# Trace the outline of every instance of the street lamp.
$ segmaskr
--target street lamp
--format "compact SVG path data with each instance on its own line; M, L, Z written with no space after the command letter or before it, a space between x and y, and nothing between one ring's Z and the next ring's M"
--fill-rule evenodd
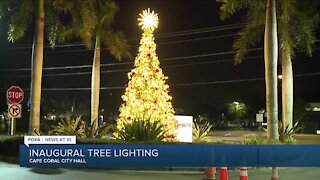
M278 99L280 103L279 102L280 106L279 104L280 113L279 111L278 116L279 116L278 119L282 119L282 77L283 78L282 74L279 74L277 77L279 81L278 80L279 84L279 87L278 85L280 92L281 95L277 97L279 98Z

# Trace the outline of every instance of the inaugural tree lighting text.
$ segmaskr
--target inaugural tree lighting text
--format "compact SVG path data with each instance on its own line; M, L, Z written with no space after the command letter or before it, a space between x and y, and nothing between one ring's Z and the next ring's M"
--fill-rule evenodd
M122 158L138 157L147 158L155 158L159 156L158 149L154 148L155 149L143 149L139 148L133 149L125 149L127 148L120 149L100 148L102 149L89 148L85 150L81 149L29 149L29 163L45 163L49 164L56 163L79 163L81 164L86 163L86 157L93 158Z

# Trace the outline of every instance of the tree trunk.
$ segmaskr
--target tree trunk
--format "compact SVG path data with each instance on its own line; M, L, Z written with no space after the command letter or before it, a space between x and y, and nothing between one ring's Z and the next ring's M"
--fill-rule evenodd
M289 52L284 46L282 49L282 119L284 127L283 126L284 130L288 125L288 130L292 129L293 123L293 73L291 57Z
M98 119L99 103L100 83L100 45L100 37L98 34L96 37L96 42L95 46L93 63L92 72L92 76L91 99L91 124L93 128L97 129L98 127Z
M35 135L40 134L40 115L41 93L42 70L43 64L43 54L44 26L44 0L37 0L37 5L38 11L36 15L36 19L34 39L32 50L32 61L31 84L30 90L31 102L30 113L29 128L29 134Z
M277 65L278 51L277 28L276 13L275 0L266 0L266 21L265 25L264 48L265 69L266 93L266 100L267 122L267 132L268 140L279 140L278 125L278 109L277 86Z
M278 168L276 167L272 167L272 175L271 180L278 180L279 178L278 172Z
M266 91L266 99L267 121L267 134L268 140L279 140L278 125L278 108L277 85L277 67L278 49L277 28L276 13L275 0L266 0L266 15L265 30L264 45L265 67ZM277 168L273 166L273 173L277 173ZM275 179L272 175L271 179Z

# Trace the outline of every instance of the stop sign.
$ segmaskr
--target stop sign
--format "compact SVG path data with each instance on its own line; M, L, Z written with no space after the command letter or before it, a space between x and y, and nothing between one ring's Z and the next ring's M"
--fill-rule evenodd
M7 101L12 104L16 103L17 104L21 103L24 98L24 93L22 89L18 86L11 86L7 91Z

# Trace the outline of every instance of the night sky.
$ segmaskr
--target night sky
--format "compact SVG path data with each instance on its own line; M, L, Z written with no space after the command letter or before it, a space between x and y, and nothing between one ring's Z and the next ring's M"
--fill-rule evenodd
M240 13L225 22L219 20L219 4L212 0L124 0L118 2L120 9L114 24L114 29L123 31L128 38L134 58L137 53L137 49L142 31L137 24L138 13L149 7L158 13L160 21L159 27L155 32L158 56L165 74L169 77L168 82L171 88L171 92L175 109L183 109L186 115L208 114L214 118L225 111L225 104L229 101L239 100L247 102L253 113L260 109L265 107L265 93L263 53L262 44L256 45L257 50L248 53L242 64L235 66L233 62L232 43L234 38L234 34L240 30L239 28L229 29L225 27L233 27L242 23ZM26 37L14 44L9 44L6 40L6 34L7 26L6 22L1 22L0 27L0 113L7 108L5 95L6 89L12 85L19 85L24 89L26 98L22 104L26 107L26 100L29 95L30 79L30 71L4 71L4 69L10 69L31 68L31 47L33 31L32 27ZM71 90L75 88L90 88L91 82L90 68L80 68L78 69L43 70L42 97L48 100L53 99L58 102L64 102L69 101L75 97L76 103L90 105L90 90ZM117 65L109 65L101 67L101 86L115 89L101 89L100 105L108 115L111 111L116 115L122 101L120 97L124 92L123 86L127 83L127 73L132 67L133 59L125 59L119 62L104 49L101 58L101 64L110 64L121 63ZM297 53L293 62L295 75L304 75L294 77L294 99L303 99L308 102L320 102L320 88L319 84L320 76L311 73L319 73L320 60L319 43L316 43L316 49L311 59L302 54ZM46 48L44 56L44 68L53 67L88 65L92 64L93 51L81 46ZM81 43L79 38L65 44L74 44ZM85 74L77 75L71 75L79 72ZM219 29L213 31L214 27ZM319 32L317 39L320 39ZM67 90L62 88L71 88ZM187 33L182 31L192 32Z

